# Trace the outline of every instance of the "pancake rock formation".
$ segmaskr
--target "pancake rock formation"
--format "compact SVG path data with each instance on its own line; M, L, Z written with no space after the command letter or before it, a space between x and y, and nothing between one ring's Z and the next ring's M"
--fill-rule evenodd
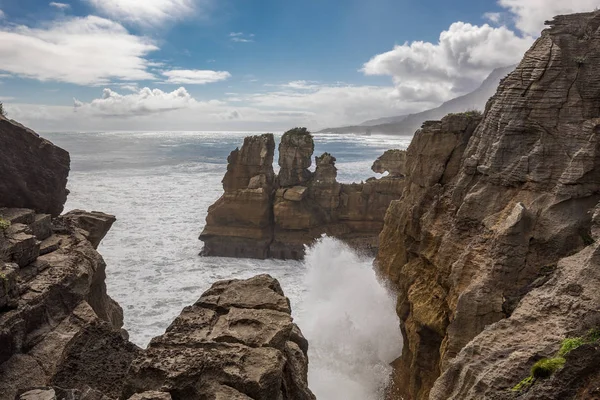
M390 171L389 176L379 179L372 178L361 184L339 184L337 178L336 158L327 153L315 158L316 166L314 173L310 171L314 146L312 135L305 128L297 128L284 133L279 148L280 173L276 177L272 167L275 146L273 135L268 134L246 138L241 149L234 150L228 158L228 169L223 181L224 195L209 208L206 225L200 237L204 243L203 256L214 256L258 258L302 259L304 255L305 245L309 245L324 234L338 238L363 251L375 252L378 245L378 235L382 228L385 213L391 201L400 198L404 185L404 170L405 152L400 150L389 151L374 164L373 171L380 173Z
M307 355L308 343L292 320L290 305L276 280L265 275L242 281L236 280L215 283L192 307L187 307L162 336L154 339L145 351L128 341L128 334L123 329L123 313L121 307L107 295L105 280L106 264L96 249L116 220L112 215L74 210L58 217L66 199L66 175L69 170L68 154L17 123L0 119L0 142L8 145L0 150L12 156L0 159L0 171L15 170L14 174L3 175L0 199L0 400L108 400L115 399L156 400L254 399L259 400L311 400L315 398L307 384L308 359ZM234 154L235 161L246 166L252 177L259 176L257 187L273 185L272 152L265 151L262 159L247 159L244 154ZM250 179L234 168L227 176L227 187L248 186ZM27 173L16 170L21 152L29 164ZM260 152L271 143L268 138L254 142ZM44 183L28 179L35 176L51 180ZM7 188L18 188L18 192L6 193Z
M497 93L489 100L483 117L451 115L441 121L425 123L416 134L406 154L406 187L400 200L392 202L387 213L376 263L379 272L395 285L398 293L397 309L404 339L403 355L394 363L394 380L388 399L599 399L600 373L598 336L594 333L600 328L598 287L600 276L598 252L598 204L600 200L600 11L556 17L510 75L501 81Z

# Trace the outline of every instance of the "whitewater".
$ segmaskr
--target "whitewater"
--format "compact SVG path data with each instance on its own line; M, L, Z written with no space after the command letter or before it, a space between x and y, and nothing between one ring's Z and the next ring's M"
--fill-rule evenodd
M97 132L93 133L49 133L42 135L70 152L72 164L68 187L71 192L65 210L80 209L101 211L118 216L117 221L98 249L107 263L107 291L124 308L125 326L133 342L144 348L153 337L161 334L184 307L195 302L216 280L242 278L267 273L278 279L291 302L294 317L309 342L309 385L319 400L379 400L390 372L389 363L401 354L401 340L395 308L395 300L377 280L372 267L373 260L357 254L334 238L324 238L309 250L304 261L258 260L198 257L202 244L197 238L203 227L208 207L222 194L221 180L226 170L226 158L230 151L241 145L246 133L192 132ZM369 168L373 161L387 149L408 147L411 137L335 135L315 135L315 156L327 151L337 158L339 182L359 182L375 175Z

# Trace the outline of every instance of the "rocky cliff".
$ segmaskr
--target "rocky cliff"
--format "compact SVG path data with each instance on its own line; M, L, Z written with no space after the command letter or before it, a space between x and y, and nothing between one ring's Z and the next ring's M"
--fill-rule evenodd
M502 81L495 96L489 100L482 121L464 116L448 116L440 122L427 122L415 136L406 154L406 187L401 200L392 202L386 216L377 263L378 270L397 286L398 308L404 340L403 356L395 362L394 384L389 398L420 399L444 399L571 398L596 389L598 382L596 341L584 338L585 332L598 328L597 271L599 267L592 218L600 197L600 12L556 17L525 56L515 71ZM588 344L577 350L555 357L565 339L575 338ZM562 366L542 373L537 360ZM528 383L515 387L536 363Z
M68 152L39 137L39 135L23 126L0 115L0 177L0 205L7 207L35 209L39 212L56 216L61 213L68 194L66 187L67 179L70 167L70 158Z
M65 185L69 167L68 154L15 122L0 119L0 143L5 144L0 150L11 156L0 159L0 171L11 171L0 184L0 400L89 400L134 399L138 400L211 399L311 400L315 398L307 386L308 355L308 343L292 320L290 306L277 281L269 276L260 276L244 281L218 282L192 306L185 309L162 336L154 339L145 351L128 341L127 332L123 330L123 313L119 305L108 296L105 282L106 264L96 249L115 221L115 217L101 213L76 210L60 216L68 192ZM257 187L273 186L272 159L272 137L255 143L260 150L271 144L270 160L266 150L262 159L254 164L243 154L232 153L232 165L245 165L245 171L260 177ZM227 189L250 185L250 178L232 167L225 180Z
M209 208L206 224L200 238L204 243L203 255L232 257L298 259L303 258L305 246L312 243L324 234L342 239L361 251L374 252L378 245L378 235L381 230L386 210L391 201L399 198L404 186L404 152L399 150L387 152L373 166L374 171L380 173L389 172L389 176L379 179L372 178L361 184L339 184L337 178L336 158L327 153L315 158L316 166L314 173L310 171L314 149L314 143L311 134L303 128L296 128L284 134L279 147L280 173L274 178L272 163L274 156L274 138L269 134L246 138L241 149L233 151L228 159L228 171L223 181L225 194ZM244 177L232 185L229 180L234 176Z

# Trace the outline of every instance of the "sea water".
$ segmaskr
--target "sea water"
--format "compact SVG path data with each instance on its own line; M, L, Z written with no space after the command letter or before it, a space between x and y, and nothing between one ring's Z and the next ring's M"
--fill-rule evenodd
M144 348L153 336L160 335L185 306L192 304L217 280L249 277L266 272L278 279L291 302L295 319L310 343L309 385L319 400L378 400L390 373L389 363L401 353L401 341L393 298L378 282L372 268L372 259L364 258L334 239L325 238L309 250L305 261L256 260L198 257L203 244L197 239L204 225L208 207L222 195L221 180L226 172L226 160L230 151L242 145L246 133L198 132L98 132L94 133L49 133L42 135L69 151L72 161L68 187L71 192L65 210L78 209L101 211L117 216L117 221L99 248L107 264L107 291L124 309L125 325L133 342ZM410 137L335 135L315 135L315 156L327 151L337 158L338 180L342 182L358 182L376 175L369 169L374 160L386 150L393 148L407 148Z

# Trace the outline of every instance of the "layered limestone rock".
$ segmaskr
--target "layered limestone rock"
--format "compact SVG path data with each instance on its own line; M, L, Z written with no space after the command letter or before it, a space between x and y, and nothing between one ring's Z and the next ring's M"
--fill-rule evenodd
M388 172L390 176L394 177L405 176L406 174L406 151L402 150L393 149L387 151L375 161L372 167L372 170L377 173L382 174Z
M600 199L600 63L600 12L557 17L527 53L518 68L501 82L497 93L488 103L481 124L474 115L451 115L438 122L427 122L416 135L407 152L406 187L401 200L392 203L387 213L377 263L379 270L395 284L398 290L398 309L404 340L403 355L395 363L394 386L390 398L421 399L497 399L510 398L510 391L536 359L556 351L565 335L581 328L577 323L598 300L590 294L580 300L562 292L565 284L581 285L581 278L570 281L566 277L577 274L565 266L578 260L581 274L595 280L588 270L595 261L592 249L586 249L574 259L559 261L590 244L592 211ZM558 310L574 313L577 317L558 317ZM443 375L434 390L430 391L439 375Z
M595 231L590 238L594 243L574 255L560 260L552 274L539 280L519 303L510 317L490 326L464 347L457 357L452 360L442 377L436 381L429 398L438 399L482 399L513 398L532 400L598 399L600 382L600 345L596 339L568 353L565 357L565 366L546 379L540 378L530 386L524 386L522 390L512 390L517 384L530 375L530 370L535 363L544 358L552 359L559 352L562 342L567 338L585 337L591 331L597 331L600 326L600 292L598 288L600 284L600 234L600 205L595 212Z
M297 128L284 134L281 142L279 160L280 172L275 181L277 186L265 185L261 187L260 202L251 201L248 195L257 196L253 184L245 179L233 192L226 187L224 196L210 207L205 228L200 237L205 243L203 255L260 258L302 259L306 247L325 234L342 239L357 249L375 254L378 244L378 235L382 228L386 210L391 201L400 198L404 185L404 158L398 150L385 157L382 169L393 171L390 176L380 179L370 179L360 184L339 184L336 179L335 157L327 153L315 158L316 166L314 174L309 171L314 148L313 137L303 128ZM259 140L259 136L246 139L242 152L247 152L250 159L258 159L259 148L246 149L247 144ZM261 221L261 231L258 235L251 228L259 224L253 221ZM238 168L230 156L228 171ZM270 146L267 158L272 160L274 146Z
M289 301L284 295L278 282L267 274L245 280L222 281L215 284L192 306L186 308L167 330L165 334L152 340L147 350L132 363L125 391L125 397L150 390L169 392L174 398L201 399L311 400L315 398L307 386L308 361L307 356L308 343L292 320Z
M259 136L247 137L241 149L234 150L228 158L227 172L223 180L224 194L217 202L210 207L206 221L206 225L200 237L204 242L203 254L208 256L217 255L236 257L267 258L269 253L269 246L273 239L272 224L273 219L272 210L274 183L273 161L275 145L272 133Z
M279 161L280 171L278 175L279 185L283 187L289 187L303 184L309 181L312 175L308 168L311 166L311 158L314 151L314 143L311 134L304 128L295 128L283 134L279 147Z
M70 167L70 158L68 152L54 145L29 129L0 115L0 177L0 205L5 207L34 209L41 213L56 216L61 213L68 194L66 187L67 179Z
M75 216L69 214L51 221L49 215L37 214L34 210L1 208L0 217L11 225L0 231L0 279L4 282L0 287L0 399L12 399L23 389L50 384L73 389L93 388L113 397L119 396L120 388L118 382L124 378L128 365L140 349L125 340L122 335L123 314L121 308L106 294L105 277L105 263L87 237L104 237L111 224L86 224L84 229L75 222L89 217L89 221L104 219L114 221L114 217L103 214L78 211Z

